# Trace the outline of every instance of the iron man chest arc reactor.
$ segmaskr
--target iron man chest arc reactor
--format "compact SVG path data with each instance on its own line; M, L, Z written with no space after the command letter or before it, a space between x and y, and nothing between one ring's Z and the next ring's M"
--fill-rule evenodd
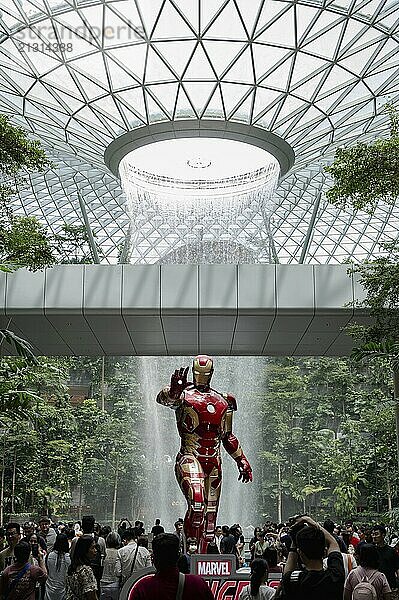
M186 392L184 401L180 411L180 421L186 430L190 432L202 427L211 428L215 430L219 430L222 422L223 416L228 407L226 400L220 395L216 393L203 394L198 392L190 393Z

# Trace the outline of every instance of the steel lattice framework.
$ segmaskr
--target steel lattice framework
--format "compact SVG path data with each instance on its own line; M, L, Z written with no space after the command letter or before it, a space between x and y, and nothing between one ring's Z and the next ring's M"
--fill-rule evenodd
M399 10L397 0L141 0L0 0L0 111L11 116L13 123L21 125L40 139L57 167L43 175L33 176L29 185L19 191L15 210L44 219L55 232L66 222L79 225L84 221L79 195L83 198L88 222L96 237L102 262L115 262L130 228L119 180L104 165L104 151L113 140L127 131L159 122L183 119L219 119L254 125L274 133L286 140L295 151L296 164L281 182L277 192L278 205L271 222L276 258L281 262L303 262L326 263L373 257L380 242L398 234L398 215L392 207L380 207L374 215L342 213L325 203L324 192L329 183L322 168L333 159L336 147L388 135L388 116L381 110L386 101L396 101L399 94L398 55ZM140 261L156 261L155 242L160 232L148 230Z

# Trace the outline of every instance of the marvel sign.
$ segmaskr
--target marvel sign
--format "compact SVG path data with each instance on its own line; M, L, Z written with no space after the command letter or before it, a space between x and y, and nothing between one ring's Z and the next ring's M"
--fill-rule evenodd
M249 573L236 572L235 567L235 557L231 555L193 555L191 558L191 573L203 577L207 582L211 589L214 596L215 600L238 600L242 589L248 585L250 577ZM126 583L121 591L120 600L129 600L133 593L134 588L140 580L146 577L151 577L155 573L155 569L151 567L134 573ZM270 574L268 584L271 588L277 588L281 579L281 574Z
M207 578L223 577L224 578L229 577L236 570L233 566L233 561L231 558L219 557L208 557L198 556L194 558L191 568L191 573Z

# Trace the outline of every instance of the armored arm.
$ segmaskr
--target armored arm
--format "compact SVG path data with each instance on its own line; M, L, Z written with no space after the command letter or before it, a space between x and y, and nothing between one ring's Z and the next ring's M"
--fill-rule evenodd
M184 390L188 385L187 380L188 367L178 369L172 374L170 386L167 386L160 391L156 399L157 403L176 409L179 407L182 401L182 394Z
M238 479L243 481L244 484L253 480L251 467L245 455L237 438L232 432L233 412L238 409L234 396L227 394L225 397L229 405L229 406L225 414L224 429L222 440L223 445L226 450L235 461L238 467L240 475Z

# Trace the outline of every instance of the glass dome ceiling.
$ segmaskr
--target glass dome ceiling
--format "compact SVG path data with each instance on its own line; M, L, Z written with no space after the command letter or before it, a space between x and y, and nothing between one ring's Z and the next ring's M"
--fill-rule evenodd
M56 167L44 175L33 175L29 186L19 191L15 209L46 221L55 232L64 224L81 224L86 216L105 262L116 262L130 226L120 182L105 166L104 151L113 140L127 131L155 123L191 119L226 120L247 124L275 133L289 143L297 155L294 166L282 179L276 194L277 205L271 224L276 258L281 262L325 263L368 258L378 251L378 243L398 234L398 214L392 207L380 207L374 215L342 213L325 203L324 193L329 184L322 168L332 160L336 147L388 134L388 117L381 111L385 102L399 99L398 49L399 19L397 0L160 0L0 0L0 111L11 116L13 123L21 125L41 140ZM149 229L140 261L155 262L158 256L155 244L160 232Z

